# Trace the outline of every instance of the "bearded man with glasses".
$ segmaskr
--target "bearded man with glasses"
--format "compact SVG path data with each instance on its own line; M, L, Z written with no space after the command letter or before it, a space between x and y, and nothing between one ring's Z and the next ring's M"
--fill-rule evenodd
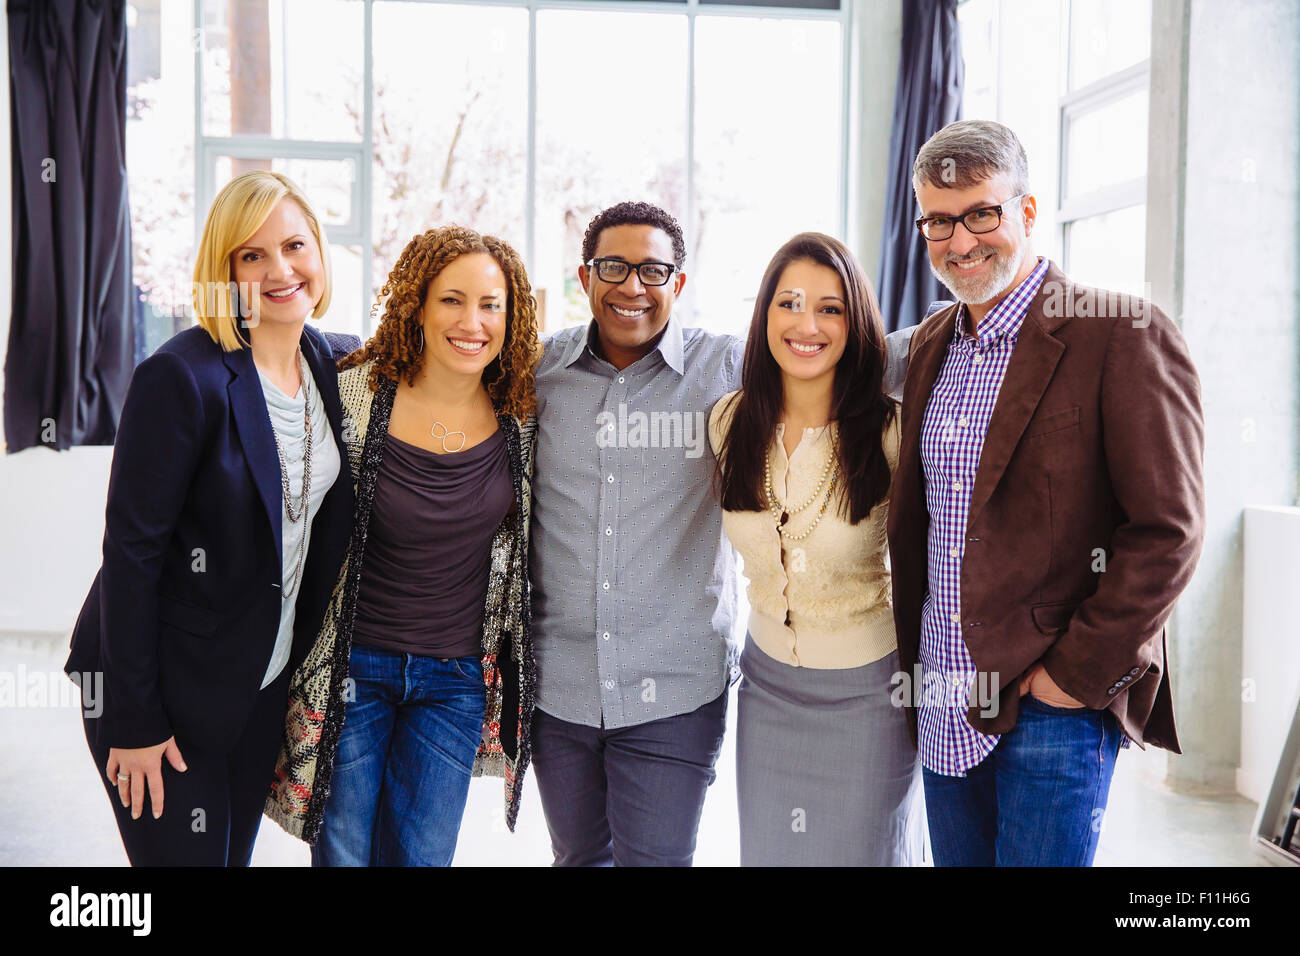
M928 318L912 337L903 401L900 461L894 478L889 520L895 620L903 672L920 676L903 702L921 754L931 844L937 865L1087 866L1093 862L1117 753L1131 741L1180 752L1173 716L1163 627L1197 564L1204 536L1203 427L1199 381L1183 336L1163 311L1143 299L1079 286L1030 248L1037 211L1022 144L1008 127L989 121L961 121L945 127L922 147L914 164L913 184L932 270L960 301Z

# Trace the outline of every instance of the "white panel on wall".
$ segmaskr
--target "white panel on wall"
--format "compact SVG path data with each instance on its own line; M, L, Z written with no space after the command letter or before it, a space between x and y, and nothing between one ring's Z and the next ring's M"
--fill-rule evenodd
M1263 800L1271 786L1279 753L1289 731L1300 686L1300 627L1294 609L1297 568L1300 569L1300 507L1249 507L1244 510L1244 550L1241 759L1236 778L1238 792L1256 802Z

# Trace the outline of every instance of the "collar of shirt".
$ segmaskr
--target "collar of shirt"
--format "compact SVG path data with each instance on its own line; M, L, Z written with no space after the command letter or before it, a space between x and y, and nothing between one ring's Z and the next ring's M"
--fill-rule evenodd
M1049 262L1045 257L1038 257L1038 263L1030 275L1011 292L1003 297L986 316L978 340L967 332L969 313L964 303L960 305L955 318L954 343L984 350L993 347L1005 337L1017 335L1034 297L1046 273Z
M674 311L670 316L668 322L653 351L658 351L667 365L679 375L684 375L684 341L682 329ZM596 321L592 319L588 327L587 334L575 338L562 362L565 367L569 367L586 351L590 351L593 357L599 357L592 347L599 333Z

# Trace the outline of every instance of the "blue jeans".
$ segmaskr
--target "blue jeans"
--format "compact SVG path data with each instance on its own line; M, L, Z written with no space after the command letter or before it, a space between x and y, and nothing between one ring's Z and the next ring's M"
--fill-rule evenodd
M1027 695L1021 698L1018 721L981 763L959 778L923 770L926 809L935 866L1091 866L1095 854L1116 758L1123 734L1115 718L1107 711L1053 707Z
M557 866L690 866L706 791L715 778L714 766L723 741L728 694L726 690L716 699L690 712L612 731L568 722L536 709L533 727L533 766Z
M319 840L312 850L313 866L447 866L453 858L486 708L482 662L476 657L442 659L412 655L363 645L352 646L350 676L355 682L355 699L347 703Z

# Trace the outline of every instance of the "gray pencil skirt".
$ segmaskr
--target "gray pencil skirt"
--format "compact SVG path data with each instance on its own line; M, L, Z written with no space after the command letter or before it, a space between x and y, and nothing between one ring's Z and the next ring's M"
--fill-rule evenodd
M791 666L773 659L747 638L740 662L743 677L738 691L737 760L741 866L919 866L923 857L925 821L919 758L908 734L904 712L890 703L890 678L898 669L897 651L869 665L846 669L816 669Z

